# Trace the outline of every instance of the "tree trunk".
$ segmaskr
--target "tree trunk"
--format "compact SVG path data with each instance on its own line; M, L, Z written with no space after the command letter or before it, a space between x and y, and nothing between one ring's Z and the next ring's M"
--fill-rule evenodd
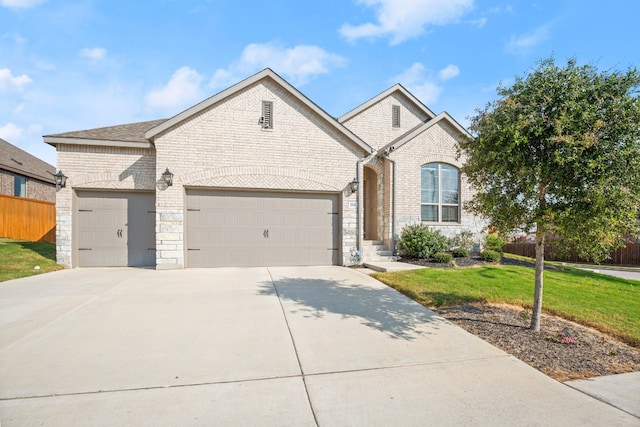
M535 282L534 301L531 320L530 329L536 331L540 331L540 322L542 305L543 287L544 257L545 241L546 233L540 230L536 232L536 251L535 274Z

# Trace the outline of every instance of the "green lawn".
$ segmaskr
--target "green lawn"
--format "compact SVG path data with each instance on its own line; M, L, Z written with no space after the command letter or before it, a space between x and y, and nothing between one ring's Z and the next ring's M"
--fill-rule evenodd
M640 347L640 281L627 280L589 272L569 267L545 268L544 280L543 311L592 327L615 336L636 347ZM404 272L378 273L373 276L429 308L473 302L504 303L517 305L530 309L533 301L534 285L534 267L492 265L483 267L446 269L428 268Z
M55 262L56 257L55 252L55 244L44 242L33 242L13 240L13 239L0 238L0 282L13 279L59 270L63 268Z

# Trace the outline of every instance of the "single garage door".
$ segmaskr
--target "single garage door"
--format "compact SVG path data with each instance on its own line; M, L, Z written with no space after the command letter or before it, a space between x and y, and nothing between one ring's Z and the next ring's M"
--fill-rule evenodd
M137 193L78 191L77 196L77 233L78 265L82 267L115 266L150 266L155 265L155 193Z
M339 219L338 198L336 194L218 191L189 189L187 193L187 266L192 267L305 265L333 265L338 263L339 249Z

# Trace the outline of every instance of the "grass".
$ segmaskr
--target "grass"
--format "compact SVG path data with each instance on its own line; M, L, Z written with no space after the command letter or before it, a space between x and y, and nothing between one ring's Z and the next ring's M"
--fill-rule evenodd
M45 273L62 269L63 267L55 263L56 252L55 244L46 242L32 242L0 238L0 282ZM37 265L40 269L35 269Z
M573 268L556 266L552 269L544 269L543 311L591 327L618 338L631 345L640 348L640 281L622 279ZM490 265L476 268L456 268L450 269L428 268L403 272L377 273L374 277L429 308L478 302L511 304L530 309L533 303L534 285L534 267Z

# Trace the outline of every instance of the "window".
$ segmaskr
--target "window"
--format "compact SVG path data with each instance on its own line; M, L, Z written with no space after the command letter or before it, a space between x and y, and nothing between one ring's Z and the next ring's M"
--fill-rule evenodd
M421 166L421 220L432 222L459 222L459 173L458 169L451 165L440 163L432 163Z
M21 197L26 197L26 177L18 175L14 175L14 196Z
M400 127L400 106L396 105L392 105L392 127L396 128Z
M262 101L262 111L261 124L263 129L273 129L273 101Z

